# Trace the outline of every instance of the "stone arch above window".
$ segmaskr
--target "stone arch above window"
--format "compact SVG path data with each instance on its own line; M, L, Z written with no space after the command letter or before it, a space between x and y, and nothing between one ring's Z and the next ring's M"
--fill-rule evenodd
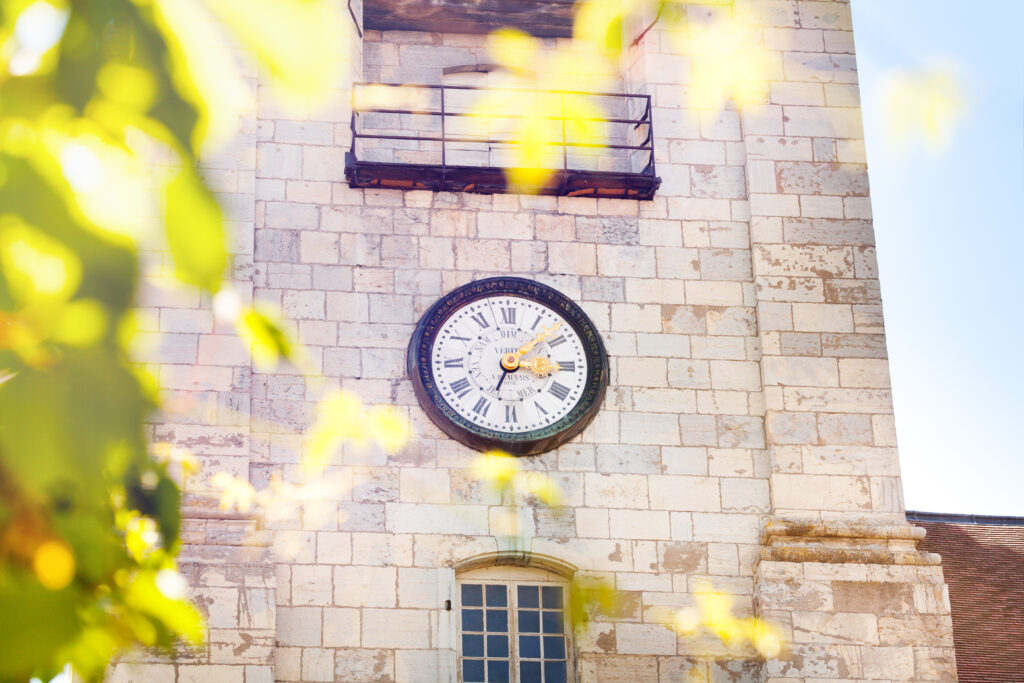
M455 563L453 568L457 576L469 571L483 568L494 567L513 566L543 570L557 575L567 580L571 580L578 569L575 565L550 555L521 551L500 551L477 555Z

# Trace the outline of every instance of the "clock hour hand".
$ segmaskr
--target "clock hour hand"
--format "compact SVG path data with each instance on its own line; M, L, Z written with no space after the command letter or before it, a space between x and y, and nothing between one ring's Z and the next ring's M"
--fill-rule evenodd
M558 363L542 357L538 357L530 360L523 359L519 361L519 366L527 368L538 375L543 376L558 372L561 368Z

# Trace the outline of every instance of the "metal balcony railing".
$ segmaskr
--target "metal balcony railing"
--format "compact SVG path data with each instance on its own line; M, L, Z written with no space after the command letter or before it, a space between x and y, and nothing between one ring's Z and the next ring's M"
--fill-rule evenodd
M508 182L508 169L521 169L528 156L530 176L539 180L534 192L551 195L651 199L661 183L655 171L651 100L649 95L433 85L389 86L357 82L353 87L352 147L346 156L346 176L351 186L487 193L517 191ZM526 119L544 131L526 155L522 128ZM367 88L383 89L400 97L366 104L361 94ZM491 98L486 117L479 113L480 98ZM566 111L602 112L602 116L569 116Z

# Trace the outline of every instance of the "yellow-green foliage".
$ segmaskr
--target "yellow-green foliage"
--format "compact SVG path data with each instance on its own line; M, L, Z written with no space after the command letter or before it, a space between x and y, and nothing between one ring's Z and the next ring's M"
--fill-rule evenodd
M68 662L86 679L99 679L111 657L127 647L200 643L205 632L200 615L185 599L187 586L174 566L179 544L179 488L166 472L170 459L189 460L167 448L150 454L142 423L157 405L152 380L128 362L139 243L163 245L172 255L181 281L216 294L228 263L221 209L196 169L200 149L213 149L219 137L232 132L248 95L236 73L235 58L210 31L229 30L235 42L257 55L281 92L307 97L329 76L344 32L327 2L291 0L74 0L0 0L0 680L50 679ZM263 363L273 363L292 352L279 327L264 314L239 308L235 317ZM153 173L153 160L160 160L161 174Z

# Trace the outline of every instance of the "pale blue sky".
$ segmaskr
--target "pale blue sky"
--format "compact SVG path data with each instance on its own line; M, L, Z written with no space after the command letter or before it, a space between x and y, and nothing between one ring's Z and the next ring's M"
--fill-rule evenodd
M852 0L871 188L906 506L911 510L1024 516L1024 370L1024 304L1022 299L1024 244L1024 62L1021 53L1024 1L1012 0L983 4L944 0ZM969 109L944 153L919 146L900 151L888 142L883 83L892 69L926 67L937 62L958 64Z

